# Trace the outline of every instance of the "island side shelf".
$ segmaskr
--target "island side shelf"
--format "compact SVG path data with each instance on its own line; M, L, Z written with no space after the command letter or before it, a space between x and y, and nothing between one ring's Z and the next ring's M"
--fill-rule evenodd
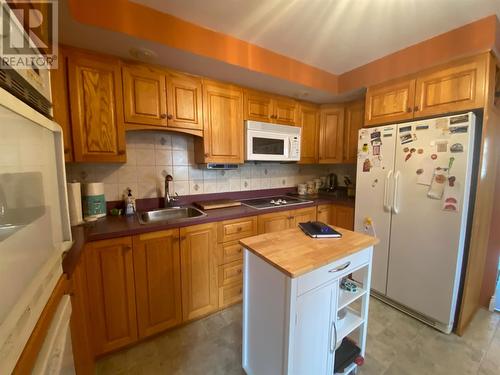
M329 375L334 373L335 350L342 340L358 328L359 334L357 343L361 350L361 356L365 355L369 298L370 283L373 246L377 241L372 237L370 241L357 243L357 247L343 253L336 253L343 240L315 240L299 237L295 238L306 242L298 249L289 239L300 234L287 229L274 237L269 234L254 237L240 241L244 249L243 322L243 367L248 375L267 374L322 374ZM340 289L341 278L363 269L361 283L363 290L350 296L342 296ZM325 254L329 252L334 260L305 272L306 266L291 258L305 247L310 249L305 258L326 260ZM360 312L348 313L340 328L337 316L341 304L348 308L354 301L360 301ZM344 230L346 241L360 234ZM341 374L347 374L355 370L356 365L350 365ZM280 255L280 247L284 253Z

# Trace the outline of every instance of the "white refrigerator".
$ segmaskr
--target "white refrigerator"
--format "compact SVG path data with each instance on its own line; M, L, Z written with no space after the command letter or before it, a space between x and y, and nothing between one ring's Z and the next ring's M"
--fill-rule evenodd
M448 333L452 330L458 298L468 223L474 157L474 137L476 129L476 119L473 112L461 115L437 118L360 130L358 142L357 181L355 216L355 230L376 235L380 240L373 253L372 287L376 296L440 330Z

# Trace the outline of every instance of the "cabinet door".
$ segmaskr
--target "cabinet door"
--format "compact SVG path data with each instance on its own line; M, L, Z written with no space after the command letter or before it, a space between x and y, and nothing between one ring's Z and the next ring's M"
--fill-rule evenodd
M339 227L350 230L354 230L354 208L346 206L334 205L332 207L332 224Z
M274 99L274 109L273 122L279 124L289 125L293 125L293 126L298 124L298 106L296 101L292 99L278 97Z
M268 122L272 122L274 116L273 107L272 97L263 93L255 92L257 91L246 90L244 100L244 120L250 120Z
M290 227L290 222L292 219L292 211L280 211L282 212L277 212L260 215L258 217L258 234L275 232L291 228Z
M359 132L363 125L364 117L364 100L351 103L346 106L345 117L344 138L344 153L343 158L345 163L357 163L357 152Z
M122 92L120 63L118 59L89 53L71 50L68 57L68 71L69 91L71 110L71 118L73 141L74 161L81 162L126 162L125 145L125 133L123 121Z
M203 162L238 163L243 163L243 120L242 115L243 105L242 92L240 88L233 86L209 82L203 84L203 111L205 120L204 123L204 145Z
M180 228L181 244L181 263L183 318L184 321L190 320L218 310L217 260L216 247L216 223L211 223Z
M312 374L325 375L333 373L333 365L335 333L334 323L335 317L337 294L336 282L322 287L314 289L300 296L297 300L296 320L295 333L293 340L293 374Z
M138 329L140 338L152 335L179 324L182 322L181 282L180 265L179 230L173 229L164 231L155 232L134 236L133 241L133 247L134 269L136 292Z
M344 138L344 107L334 107L321 108L319 143L319 163L342 163L342 154Z
M125 122L130 123L160 126L167 126L167 107L166 84L166 76L163 71L157 70L144 65L126 65L122 67L123 85L124 116Z
M168 92L168 127L175 128L179 128L197 130L203 130L202 91L202 87L201 80L198 78L171 72L168 76L167 86Z
M301 136L301 156L300 163L304 164L311 163L317 163L318 159L318 143L319 121L319 111L318 107L306 104L301 104L299 111L299 123L302 129Z
M413 118L413 111L415 96L415 79L403 79L387 84L383 84L368 88L366 95L365 110L365 126L386 123L396 122Z
M311 221L316 221L317 214L317 210L315 205L314 207L305 208L293 210L292 216L291 227L297 227L299 223Z
M317 208L317 221L319 221L327 224L332 222L331 221L331 213L332 215L331 205L327 204L325 205L319 205Z
M96 356L131 344L137 340L137 329L135 295L132 248L132 239L127 237L88 243L86 261L87 279L89 299L90 321L94 338L94 348Z
M72 309L70 321L71 337L75 369L77 374L93 374L95 366L94 361L94 354L92 346L91 333L88 310L89 310L89 304L87 286L87 278L85 266L85 251L78 264L75 268L71 276L71 305Z
M64 48L59 45L58 68L56 69L52 69L50 73L53 110L54 121L58 123L62 127L63 133L64 149L65 161L70 163L73 159L72 150L72 144L71 127L69 106L67 72L67 62Z
M416 88L415 117L421 117L479 108L484 106L484 102L485 82L487 62L486 55L484 55L473 59L469 59L465 62L459 65L454 64L450 67L431 72L422 76L417 79Z

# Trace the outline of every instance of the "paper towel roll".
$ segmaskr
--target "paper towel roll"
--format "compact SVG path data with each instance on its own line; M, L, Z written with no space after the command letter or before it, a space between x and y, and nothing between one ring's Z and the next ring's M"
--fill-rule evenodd
M77 182L72 183L67 183L67 190L68 194L69 208L70 222L71 226L75 226L83 223L82 207L81 198L81 184Z
M89 196L104 195L104 184L102 183L85 183L83 186L83 196Z

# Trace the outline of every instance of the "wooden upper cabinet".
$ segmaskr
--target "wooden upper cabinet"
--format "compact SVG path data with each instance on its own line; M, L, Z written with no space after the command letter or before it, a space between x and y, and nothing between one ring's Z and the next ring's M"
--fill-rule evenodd
M206 163L210 162L221 163L243 163L244 159L243 150L243 139L244 133L243 114L243 95L242 91L239 87L220 83L212 81L204 81L203 86L203 102L204 130L203 139L196 139L195 144L196 161L200 163Z
M167 102L166 75L163 71L151 68L145 65L131 64L122 66L124 113L125 123L145 124L157 126L167 126Z
M72 148L71 122L70 115L68 93L67 66L65 49L60 46L59 49L58 68L50 71L52 97L53 113L54 121L60 125L63 131L64 150L65 160L67 162L73 161Z
M343 163L344 124L344 107L336 105L334 106L326 106L321 108L320 115L319 147L319 163Z
M202 86L201 79L181 74L170 72L167 77L167 91L168 113L167 117L168 121L168 127L173 128L198 130L203 131L202 90Z
M405 79L382 84L368 88L366 95L365 106L365 126L402 121L413 118L413 113L415 94L415 89L416 79Z
M445 67L441 67L419 76L416 82L415 117L420 117L479 108L484 106L486 78L486 72L488 60L487 53L476 57L464 60L460 64L452 63Z
M91 242L86 247L86 265L89 302L90 324L93 337L93 345L96 355L103 354L131 344L137 340L137 332L136 309L134 274L133 267L132 240L129 236L115 239Z
M344 148L343 159L344 163L357 163L357 153L359 130L363 127L364 117L364 99L347 104L345 111L344 141Z
M185 321L191 320L208 314L218 309L217 255L217 223L209 223L180 228L182 293L183 319Z
M253 90L245 90L244 97L244 119L257 121L268 122L286 125L297 125L299 121L298 117L298 105L296 101L292 99Z
M125 139L125 131L123 121L122 85L120 63L118 59L90 53L73 50L68 55L68 74L73 142L74 161L81 162L126 162Z
M137 317L139 336L141 338L150 336L182 323L181 281L180 264L179 230L174 229L138 235L133 237L133 253L137 308Z
M276 97L274 100L274 122L278 124L289 125L298 125L298 106L296 101L288 98Z
M318 150L319 116L319 107L309 104L301 103L299 109L299 124L302 130L301 133L301 156L300 163L306 164L307 163L318 163Z
M266 94L254 91L249 90L245 90L244 97L244 120L250 120L266 122L272 122L274 117L273 100L271 96Z

